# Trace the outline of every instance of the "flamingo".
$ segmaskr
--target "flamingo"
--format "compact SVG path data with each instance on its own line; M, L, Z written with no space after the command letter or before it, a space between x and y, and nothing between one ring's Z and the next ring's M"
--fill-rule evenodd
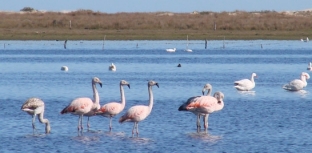
M159 89L159 87L158 83L152 80L148 82L149 103L149 105L147 106L143 105L139 105L133 106L121 117L120 116L119 122L122 123L126 121L130 122L134 122L134 125L132 131L132 137L134 136L135 130L136 132L137 138L139 135L138 126L138 122L139 122L145 119L151 112L153 105L153 99L152 86L156 85Z
M50 123L48 119L44 119L43 117L44 113L44 103L41 99L37 98L29 98L29 99L25 101L21 108L21 110L25 111L26 112L30 115L32 115L32 122L33 132L35 135L35 129L36 131L35 125L35 121L36 115L40 114L39 115L39 117L38 117L40 122L45 124L45 132L46 134L50 133L51 128L50 127Z
M224 105L223 98L224 100L224 94L221 92L215 92L213 97L208 95L204 96L191 97L187 102L180 106L179 110L184 110L192 112L196 115L197 115L197 130L199 133L200 129L200 120L199 122L200 116L204 116L203 121L204 119L204 124L205 132L207 132L208 126L208 120L209 114L223 109Z
M304 72L302 72L300 78L301 79L296 79L292 80L289 84L285 84L283 87L283 89L291 91L296 91L301 90L305 87L307 86L307 82L306 80L310 78L310 75L308 73Z
M116 71L116 67L112 62L110 66L109 65L109 70L112 71Z
M237 81L234 82L234 86L235 85L234 87L238 90L243 91L248 91L252 90L255 86L255 83L254 78L257 77L256 73L252 73L250 81L249 79L244 79Z
M102 88L102 83L98 77L94 77L92 80L93 98L95 99L91 100L93 99L86 97L77 98L75 99L67 106L60 112L61 114L70 113L75 115L79 115L78 124L78 132L83 130L82 121L83 115L88 116L88 129L89 127L89 117L95 115L95 112L99 109L100 109L99 99L99 95L97 90L96 87L97 82Z
M307 68L307 70L310 70L311 72L312 68L312 63L310 61L309 64Z
M120 113L124 109L125 105L125 96L123 86L127 85L129 88L130 90L130 85L127 81L123 80L121 80L120 83L120 89L121 99L121 103L115 102L111 102L104 105L95 113L101 115L105 117L109 117L110 118L109 129L111 133L112 127L112 117L113 117Z

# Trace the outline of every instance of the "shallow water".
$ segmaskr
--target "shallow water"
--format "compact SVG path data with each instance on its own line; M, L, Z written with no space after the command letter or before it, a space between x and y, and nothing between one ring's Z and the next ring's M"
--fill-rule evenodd
M103 48L103 41L68 41L66 51L63 47L63 41L0 41L0 89L1 93L0 104L2 118L0 124L0 152L208 152L310 152L312 147L311 121L312 113L311 96L311 87L308 79L308 85L303 92L288 92L280 87L294 79L299 78L301 72L305 71L311 59L312 42L305 43L298 41L225 41L223 49L223 41L208 41L208 48L204 50L204 41L190 41L189 46L193 51L192 53L185 52L185 41L106 41ZM124 111L113 119L113 132L108 134L108 127L109 119L100 116L90 117L91 131L86 130L86 117L83 123L85 127L83 134L78 136L77 129L78 117L67 114L62 116L59 112L75 98L83 96L92 97L91 80L95 75L103 81L103 88L98 87L101 105L111 101L120 101L119 81L125 78L131 85L131 89L125 88L126 102L126 107ZM188 112L179 112L178 107L191 96L200 95L205 82L213 85L213 92L222 91L225 95L225 106L221 111L210 114L208 134L202 133L196 133L196 116ZM154 106L151 114L143 121L139 123L140 138L131 138L132 123L118 124L118 118L130 107L137 104L148 104L147 81L152 79L158 81L160 88L153 87L154 99ZM44 135L44 125L36 120L37 134L33 135L31 123L31 116L20 110L21 105L29 98L34 96L43 99L46 107L45 117L51 121L52 134ZM252 72L257 72L256 86L252 92L237 92L233 86L234 81L245 78L250 78ZM118 67L116 72L108 71L108 67L112 62ZM176 53L166 53L165 48L177 48ZM68 66L70 71L64 72L59 69L64 65ZM180 63L182 67L176 67Z

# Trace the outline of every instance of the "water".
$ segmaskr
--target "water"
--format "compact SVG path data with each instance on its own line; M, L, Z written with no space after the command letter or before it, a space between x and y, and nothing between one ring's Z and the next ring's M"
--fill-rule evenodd
M282 89L282 85L294 79L299 78L300 73L305 71L311 59L312 44L298 41L267 41L263 40L249 41L225 41L225 49L222 41L208 41L208 49L204 50L204 41L189 41L189 48L193 50L192 54L184 51L186 41L106 41L103 49L103 41L82 41L68 41L66 51L63 47L63 41L0 41L0 88L1 94L0 101L1 115L0 130L0 152L130 152L310 152L312 147L312 122L311 87L308 79L308 86L302 92L289 92ZM86 130L86 117L83 122L85 129L82 136L78 136L77 129L78 117L69 114L61 115L60 111L75 98L83 96L92 97L91 80L95 75L103 81L103 88L97 86L100 96L100 102L103 106L107 101L120 101L119 81L125 78L131 85L131 89L125 88L126 102L126 107L124 111L113 119L113 133L108 133L108 118L97 116L91 118L91 132ZM208 134L196 133L196 116L189 112L179 112L178 107L189 97L201 94L201 90L205 83L211 83L214 91L222 91L225 95L223 110L210 115ZM140 138L131 138L132 123L119 124L117 119L128 109L135 104L148 104L147 81L152 79L157 81L161 87L153 87L154 97L154 106L150 115L143 121L139 123ZM32 135L31 117L19 109L25 100L34 96L43 99L46 105L45 116L51 123L52 132L48 135L44 135L44 125L36 121L37 130L39 134ZM234 81L245 78L250 78L252 72L256 72L258 76L253 93L239 93L233 86ZM112 62L117 66L117 72L108 72L108 67ZM176 53L166 53L165 48L177 48ZM59 69L64 65L68 66L70 71L64 72ZM180 63L182 67L176 67Z

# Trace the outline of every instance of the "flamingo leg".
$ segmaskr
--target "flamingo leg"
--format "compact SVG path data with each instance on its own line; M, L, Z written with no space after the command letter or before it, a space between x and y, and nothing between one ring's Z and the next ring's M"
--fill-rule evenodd
M135 130L136 126L136 122L134 122L134 125L132 131L132 137L134 137Z
M204 125L205 131L207 134L208 128L208 120L209 114L205 114L207 115L204 115Z
M200 127L201 129L200 122L200 115L197 115L197 132L200 132Z
M136 122L136 132L138 138L139 136L138 123L139 122Z
M81 115L79 115L78 121L78 125L77 129L78 127L78 133L80 130L80 125L81 119Z
M89 120L89 116L88 118L87 125L88 130L89 132L90 125Z
M36 130L35 126L35 122L36 114L34 114L32 120L33 134L35 135Z
M112 117L110 116L109 131L111 132L112 128Z

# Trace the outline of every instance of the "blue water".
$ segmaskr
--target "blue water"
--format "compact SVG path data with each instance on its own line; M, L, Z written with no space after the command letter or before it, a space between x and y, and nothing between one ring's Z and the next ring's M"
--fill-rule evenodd
M223 46L223 41L208 41L208 48L204 50L204 41L190 41L189 48L193 49L192 53L185 52L185 41L105 41L103 50L103 41L68 41L66 51L63 47L63 41L0 41L0 109L0 145L0 152L153 152L304 152L311 152L312 148L312 99L310 81L304 91L296 92L288 92L280 87L294 79L299 78L301 72L306 71L308 64L312 59L312 42L259 40L253 41L225 41ZM119 81L123 79L128 81L131 85L131 89L125 88L126 102L126 107L124 111L113 119L113 133L108 133L108 118L96 116L90 118L91 131L86 130L86 117L83 124L85 128L82 136L78 136L77 129L78 117L70 114L61 115L60 111L75 98L83 96L92 97L91 80L95 75L102 80L103 88L97 87L99 92L101 105L111 101L120 101ZM178 107L191 96L200 95L202 87L209 82L213 87L213 92L222 91L225 95L225 107L220 111L209 115L209 123L208 134L196 133L196 116L189 112L179 112ZM129 108L135 104L148 104L147 81L153 79L159 83L159 88L153 87L154 99L154 106L150 115L143 121L139 123L140 138L131 138L133 123L118 124L118 119ZM44 100L46 108L44 117L50 120L52 129L51 134L44 135L44 125L36 121L37 130L39 134L33 135L31 123L31 116L20 110L21 105L30 97L38 97ZM250 78L252 72L257 73L256 86L252 93L243 93L236 91L233 85L234 81L245 78ZM117 66L117 72L108 72L108 67L112 62ZM177 48L176 53L166 53L165 48ZM59 69L64 65L68 66L70 71L64 72ZM176 67L180 63L182 67Z

